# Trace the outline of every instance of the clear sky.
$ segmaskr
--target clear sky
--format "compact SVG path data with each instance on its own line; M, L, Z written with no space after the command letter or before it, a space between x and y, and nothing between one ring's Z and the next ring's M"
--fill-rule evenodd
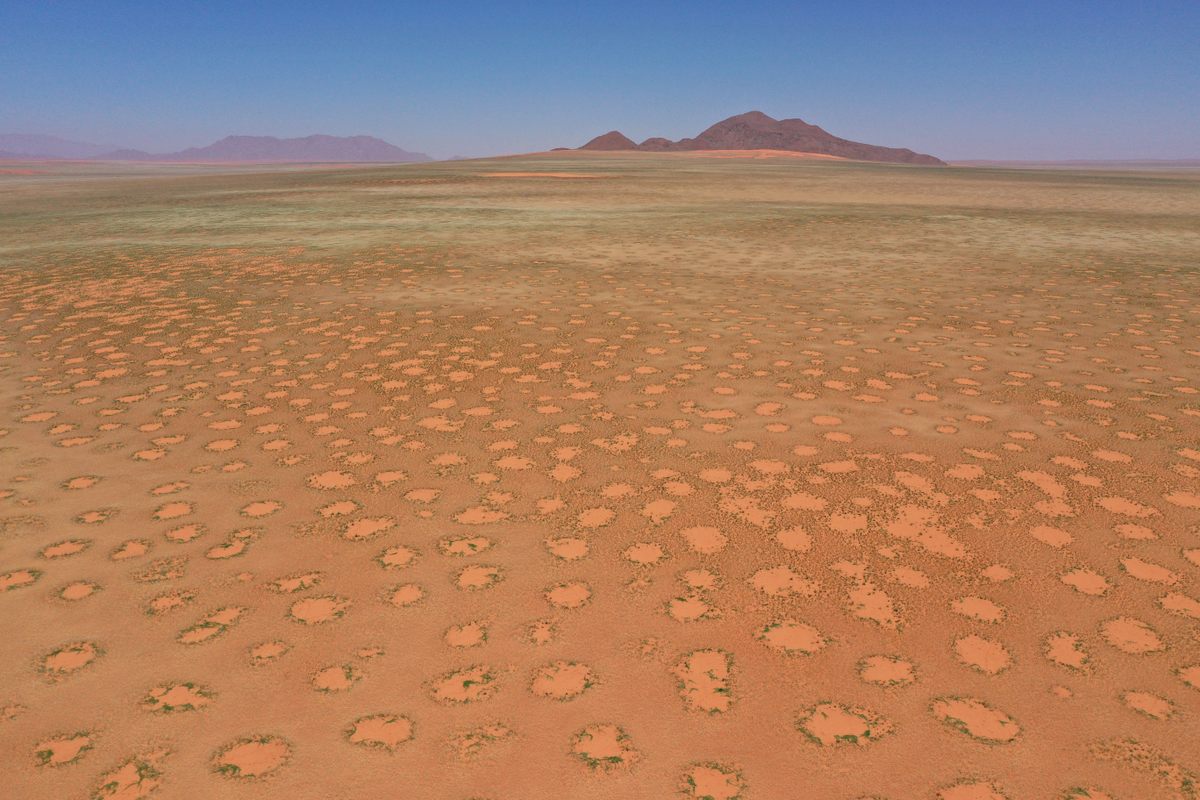
M576 145L615 127L633 138L690 136L726 116L757 108L775 117L800 117L845 138L914 149L952 159L1200 158L1200 0L929 0L786 2L570 2L224 2L0 0L0 132L40 133L162 152L207 143L228 134L371 134L438 157L507 153Z

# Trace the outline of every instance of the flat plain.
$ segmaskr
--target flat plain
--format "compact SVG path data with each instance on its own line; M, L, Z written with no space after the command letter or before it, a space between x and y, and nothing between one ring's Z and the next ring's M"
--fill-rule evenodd
M1198 798L1200 785L1200 173L900 167L794 159L561 153L517 158L382 167L299 168L24 163L0 171L0 794L16 798L386 798L468 800L627 798L960 800Z

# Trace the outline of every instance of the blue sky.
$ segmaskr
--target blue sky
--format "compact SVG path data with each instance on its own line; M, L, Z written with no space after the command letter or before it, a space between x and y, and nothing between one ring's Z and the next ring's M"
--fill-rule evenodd
M842 137L911 148L949 158L1200 158L1200 0L1110 0L842 2L444 2L55 2L51 0L0 0L0 132L40 133L160 151L207 143L228 134L371 134L439 157L519 152L579 144L614 127L638 140L653 135L686 137L727 116L756 108L776 117L801 117Z

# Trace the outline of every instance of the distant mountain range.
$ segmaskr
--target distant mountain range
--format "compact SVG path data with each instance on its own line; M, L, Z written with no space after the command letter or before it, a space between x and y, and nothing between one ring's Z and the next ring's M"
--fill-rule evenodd
M122 149L66 140L51 136L18 134L0 134L0 159L76 159L165 162L304 162L383 163L430 161L430 157L422 153L409 152L377 138L368 136L341 137L318 135L296 138L281 138L266 136L229 136L205 147L195 147L171 153L153 154L138 150Z
M945 165L943 161L931 155L921 154L908 149L877 146L842 139L800 119L776 120L759 111L751 111L718 122L695 137L673 141L659 137L650 138L638 144L618 131L611 131L593 139L579 149L586 150L662 152L717 150L754 150L763 149L813 153L857 160L926 165Z
M54 136L37 134L0 134L0 158L86 159L93 158L116 149L115 145L101 145L70 140Z

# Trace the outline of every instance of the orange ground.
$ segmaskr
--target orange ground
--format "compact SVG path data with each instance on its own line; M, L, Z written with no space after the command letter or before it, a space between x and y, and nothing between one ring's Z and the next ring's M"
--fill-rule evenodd
M687 156L699 158L764 159L771 158L784 158L835 161L847 161L844 157L820 153L767 149L752 149L750 150L712 150L683 152Z
M501 178L554 178L577 179L584 179L605 177L601 175L571 172L528 171L526 172L493 172L481 173L484 177Z
M9 198L30 216L7 233L0 296L0 750L6 755L0 795L13 798L364 798L528 800L570 798L941 798L1196 798L1200 707L1200 342L1195 179L891 169L830 165L700 162L583 160L585 169L613 169L614 181L482 181L479 163L300 174L21 178Z

